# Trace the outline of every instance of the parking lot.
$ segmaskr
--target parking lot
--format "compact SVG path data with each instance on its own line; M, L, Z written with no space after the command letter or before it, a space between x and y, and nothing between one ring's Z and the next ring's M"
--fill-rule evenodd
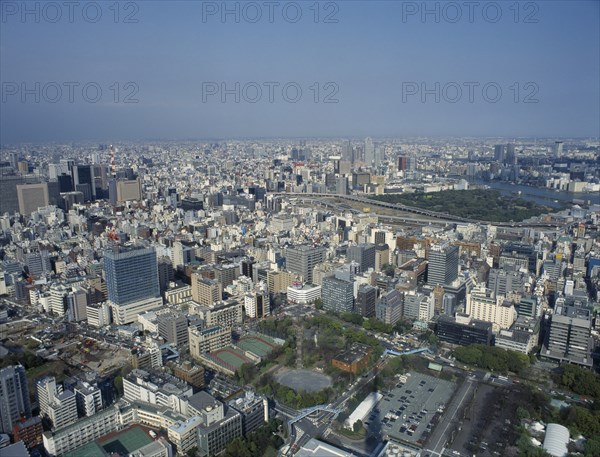
M386 393L364 424L369 428L381 428L381 433L401 442L405 442L421 446L427 439L438 422L455 390L456 386L453 382L438 379L431 376L413 372L407 377L406 384L398 383L394 389ZM372 423L376 421L379 425Z

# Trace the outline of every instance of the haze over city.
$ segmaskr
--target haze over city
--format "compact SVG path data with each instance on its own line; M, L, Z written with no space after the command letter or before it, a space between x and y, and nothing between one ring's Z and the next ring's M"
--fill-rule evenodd
M0 36L2 59L0 75L3 84L1 142L10 143L25 141L63 141L111 138L115 140L226 138L448 136L559 137L598 137L600 124L599 3L595 1L494 3L434 2L321 2L317 4L281 2L274 5L194 1L190 2L128 2L116 9L109 4L53 8L32 1L28 10L18 2L3 2ZM303 92L297 103L286 101L280 90L288 83L296 84ZM102 93L97 102L86 101L81 91L87 83L97 84ZM238 82L239 104L231 92L222 102L220 84L233 91ZM219 84L219 93L206 96L204 84ZM271 103L265 83L277 84ZM55 87L43 88L47 83L58 83L63 92L57 97ZM411 96L408 84L417 83L420 92ZM89 89L89 100L96 100L96 86ZM259 97L254 86L243 88L250 82L263 88ZM421 87L432 92L422 101ZM289 88L289 99L295 99L295 88ZM68 83L74 83L71 104ZM34 100L37 82L39 101Z

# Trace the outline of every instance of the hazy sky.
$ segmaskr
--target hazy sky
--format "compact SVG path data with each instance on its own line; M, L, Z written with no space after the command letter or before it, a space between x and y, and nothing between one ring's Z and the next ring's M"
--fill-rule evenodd
M24 14L21 2L1 1L2 17L0 24L0 77L2 84L0 131L2 143L33 141L222 138L262 137L415 136L600 136L600 1L478 2L471 7L465 2L427 2L426 7L440 12L423 15L423 2L379 1L297 2L229 2L227 8L240 11L222 17L223 2L120 2L78 2L71 11L62 3L29 2L28 7L37 13ZM298 87L303 92L294 104ZM222 84L230 91L221 96Z

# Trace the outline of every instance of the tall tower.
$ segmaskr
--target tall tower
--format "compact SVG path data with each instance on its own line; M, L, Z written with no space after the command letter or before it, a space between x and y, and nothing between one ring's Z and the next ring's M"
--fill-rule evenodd
M325 255L326 251L324 247L319 246L315 247L307 245L300 245L302 246L291 247L286 250L286 267L288 271L296 274L302 277L305 282L312 283L313 277L313 269L318 263L322 263L325 259Z
M517 163L517 157L516 153L515 144L513 143L508 143L506 146L506 152L504 158L504 163L508 165L516 165Z
M13 425L22 417L31 418L31 408L26 376L24 367L20 365L16 365L0 369L0 432L7 434L13 432Z
M559 158L563 156L563 142L561 141L556 141L554 145L554 156L555 158Z
M368 137L365 140L364 160L367 166L372 166L374 165L375 157L375 147L372 138Z
M104 261L104 267L106 275L108 298L112 303L120 306L149 298L160 297L160 292L158 276L157 256L154 247L147 248L134 246L122 247L117 246L113 249L106 251Z
M432 246L428 256L428 267L427 274L428 276L427 283L434 286L437 285L450 285L458 276L458 272L459 250L458 246L448 245L443 245L441 246Z
M499 144L494 146L494 160L497 162L503 162L505 157L505 145L501 144Z

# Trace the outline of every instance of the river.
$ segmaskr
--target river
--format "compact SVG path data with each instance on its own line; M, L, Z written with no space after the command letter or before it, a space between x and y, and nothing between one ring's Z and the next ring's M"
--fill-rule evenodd
M557 191L552 189L514 184L496 181L487 182L479 181L474 184L486 185L491 188L499 191L504 195L511 195L521 191L520 197L526 200L532 201L539 204L554 207L558 207L571 204L574 199L578 200L589 201L593 204L600 204L600 193L596 192L582 193L576 193L564 191Z

